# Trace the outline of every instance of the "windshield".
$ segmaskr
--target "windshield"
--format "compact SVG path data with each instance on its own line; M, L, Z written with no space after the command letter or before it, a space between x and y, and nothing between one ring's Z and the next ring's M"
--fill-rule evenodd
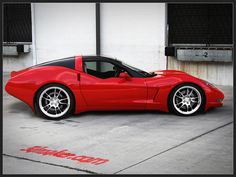
M151 77L157 75L153 72L147 72L142 70L129 65L121 61L122 65L123 65L139 73L145 77Z

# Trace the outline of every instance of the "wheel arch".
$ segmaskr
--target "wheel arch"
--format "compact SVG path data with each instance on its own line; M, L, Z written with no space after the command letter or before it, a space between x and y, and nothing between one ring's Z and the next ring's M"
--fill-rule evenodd
M72 108L72 113L76 112L75 111L76 105L76 101L75 96L72 90L66 85L62 83L56 82L49 82L51 83L46 83L40 86L36 91L34 95L33 101L34 105L33 103L34 110L36 110L36 104L35 106L36 102L37 95L42 88L48 85L54 84L61 85L67 88L71 93L73 97L74 104Z
M203 89L201 85L194 82L183 82L176 84L170 91L168 95L168 101L167 99L168 107L168 111L170 111L170 104L169 103L171 94L174 90L176 88L180 86L185 84L189 84L197 86L202 92L204 97L203 107L205 108L206 104L206 93L204 89Z

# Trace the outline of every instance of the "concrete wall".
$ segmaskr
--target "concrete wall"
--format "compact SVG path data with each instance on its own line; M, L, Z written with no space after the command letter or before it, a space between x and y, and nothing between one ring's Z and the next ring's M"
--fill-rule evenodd
M95 28L96 30L95 13L95 3L35 3L34 6L35 35L37 63L48 61L54 59L77 55L80 54L87 55L96 53L96 35Z
M124 61L127 63L145 70L149 70L149 71L166 68L166 57L164 56L165 38L165 3L101 3L101 53L104 55L115 57Z
M3 71L6 72L16 71L22 69L27 68L25 67L32 66L33 64L33 59L32 52L25 54L21 54L18 56L3 56L2 61L3 59ZM31 49L32 51L32 47L31 45Z
M184 61L180 61L173 57L168 57L168 69L174 69L181 70L198 77L218 85L233 85L233 65L232 63L222 62L196 62Z

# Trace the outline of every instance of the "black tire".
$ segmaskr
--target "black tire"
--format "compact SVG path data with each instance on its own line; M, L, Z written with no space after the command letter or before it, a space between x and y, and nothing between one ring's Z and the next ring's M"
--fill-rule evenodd
M180 116L191 116L204 111L205 103L206 102L205 95L204 91L198 86L194 84L190 83L183 83L185 84L181 84L175 87L171 92L168 99L168 104L170 112ZM186 98L188 96L184 95L184 99L182 98L176 98L177 97L179 97L178 93L180 90L182 94L181 88L182 90L186 89L187 91L187 88L194 88L192 94L196 91L196 97L200 97L198 98L200 99L196 98L195 102L192 102L192 99L193 98ZM178 99L182 100L177 103L176 104L176 99ZM191 108L196 105L195 110L193 108L191 113ZM183 105L183 108L182 109L178 108L178 104L179 104L181 108ZM184 113L184 109L188 110ZM201 102L199 101L201 98ZM187 100L186 102L185 97ZM189 105L184 105L187 104ZM187 111L190 110L189 112ZM174 99L174 95L175 97Z
M71 91L66 87L60 84L52 83L54 84L49 84L44 86L40 88L36 94L35 101L35 108L36 114L37 114L44 118L51 120L60 120L67 117L72 113L74 106L74 97ZM55 113L59 112L60 114L60 111L63 105L62 104L67 104L63 114L63 111L61 111L61 115L57 114L59 115L56 117L52 117L53 115L52 113L50 117L50 113L46 114L47 110L43 109L42 102L42 97L44 97L42 93L45 93L45 91L47 96L47 90L51 91L49 90L52 89L58 89L59 91L55 93L59 94L57 95L59 97L64 94L65 98L64 99L65 101L68 96L68 101L65 103L61 103L61 104L57 101L55 104L57 103L57 108L50 105L48 105L52 108L54 108ZM53 104L53 101L49 101L49 98L48 100L49 104ZM60 93L62 94L60 96L59 92ZM41 99L41 104L40 102ZM60 90L61 88L61 92ZM55 98L55 95L54 96ZM51 97L50 98L51 100Z

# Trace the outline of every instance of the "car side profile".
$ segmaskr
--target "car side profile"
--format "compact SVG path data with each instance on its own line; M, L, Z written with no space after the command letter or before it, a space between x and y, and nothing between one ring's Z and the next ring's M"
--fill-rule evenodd
M87 111L124 110L158 110L166 112L171 112L181 116L190 116L213 107L223 106L224 93L208 82L200 79L181 71L173 70L163 70L151 72L147 72L129 65L119 60L102 56L75 56L44 63L27 68L23 70L11 72L11 76L5 87L6 91L11 95L21 100L31 107L32 111L48 119L59 120L66 117L72 113L76 114Z

